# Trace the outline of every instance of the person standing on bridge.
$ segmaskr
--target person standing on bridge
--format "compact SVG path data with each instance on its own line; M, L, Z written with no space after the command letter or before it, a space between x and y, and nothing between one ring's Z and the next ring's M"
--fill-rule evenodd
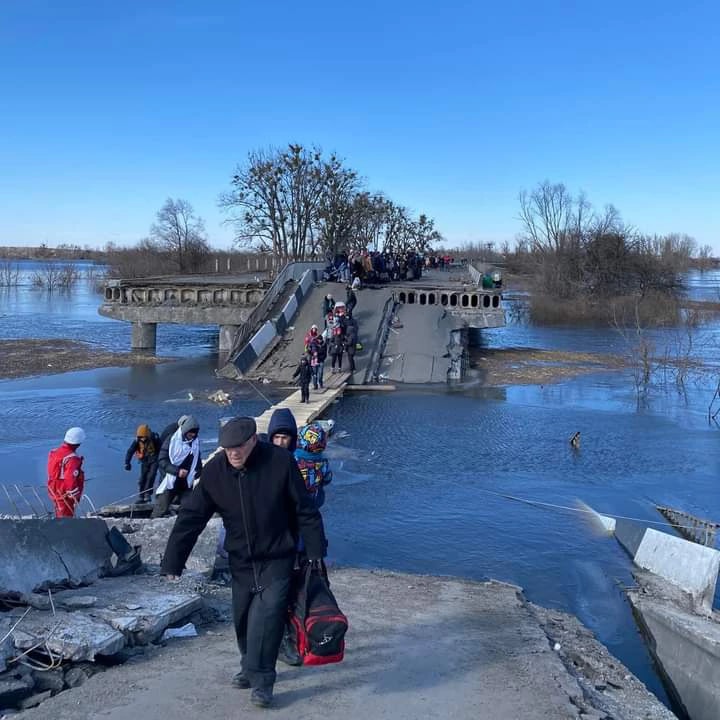
M324 364L327 357L327 345L322 334L319 334L311 341L309 349L310 355L310 362L312 374L313 386L315 390L324 388Z
M87 435L81 427L71 427L65 434L63 444L49 452L47 469L48 477L47 483L49 496L53 504L56 518L65 518L74 517L76 509L81 500L84 487L85 476L83 468L83 456L78 455L76 451Z
M345 351L347 355L348 363L348 369L350 373L355 373L355 363L354 359L357 348L358 336L358 327L355 319L351 318L348 321L345 333L344 342Z
M272 704L278 654L288 610L288 598L296 551L296 538L298 530L304 541L308 557L314 566L319 567L327 547L322 519L308 494L294 458L288 450L257 440L255 419L236 416L221 428L219 438L223 451L216 454L205 466L202 482L197 485L181 509L168 541L160 571L171 580L179 576L198 537L214 513L220 513L227 532L224 545L228 553L232 582L233 619L241 658L241 669L231 683L240 690L252 688L251 703L264 708Z
M344 345L345 329L343 323L342 325L338 318L338 325L333 329L333 333L329 341L329 352L331 356L331 370L332 374L338 373L342 372L342 358L344 350Z
M297 382L300 388L301 394L301 403L309 403L309 388L312 375L312 370L307 355L303 355L300 360L298 365L293 375L293 379L297 378Z
M348 285L346 292L346 311L348 319L352 318L353 311L357 303L357 298L356 294L351 285Z

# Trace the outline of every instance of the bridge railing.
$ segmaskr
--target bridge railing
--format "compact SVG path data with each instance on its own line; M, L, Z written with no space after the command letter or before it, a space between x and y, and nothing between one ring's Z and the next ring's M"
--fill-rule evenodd
M266 292L262 300L254 309L244 324L239 327L235 335L228 358L230 362L248 341L261 322L265 320L267 313L284 289L288 282L298 281L307 270L315 270L321 272L326 264L322 262L288 262L280 271Z
M364 385L372 382L377 383L379 379L380 362L382 358L387 340L394 311L397 303L394 292L386 301L383 310L380 322L378 326L370 360L367 367L364 379Z
M471 279L473 283L480 287L482 286L482 273L476 268L475 268L473 263L469 263L468 268Z

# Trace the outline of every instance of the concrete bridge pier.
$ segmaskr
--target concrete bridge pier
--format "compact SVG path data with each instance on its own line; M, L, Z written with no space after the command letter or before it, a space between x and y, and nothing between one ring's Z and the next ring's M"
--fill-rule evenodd
M137 322L132 322L131 347L132 350L151 350L154 352L156 348L156 343L157 323Z
M450 341L448 345L448 351L450 359L450 366L448 372L448 381L453 382L462 382L464 378L468 363L468 354L469 334L468 327L464 327L450 331Z
M233 342L240 325L230 324L223 324L219 326L219 349L220 353L228 353L232 348Z

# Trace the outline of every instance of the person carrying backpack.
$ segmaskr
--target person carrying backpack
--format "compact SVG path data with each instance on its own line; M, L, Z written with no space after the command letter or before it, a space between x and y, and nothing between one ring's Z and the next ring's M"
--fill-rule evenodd
M47 484L49 497L53 504L56 518L74 517L76 509L80 502L84 488L85 474L82 466L85 459L76 452L81 443L85 440L86 435L83 429L79 427L71 427L65 434L63 444L49 452L47 471L48 477Z
M140 476L138 482L139 492L138 499L139 503L148 503L152 501L152 493L158 468L159 453L161 446L160 438L158 434L151 431L149 425L143 424L137 428L136 437L130 445L125 455L125 471L131 471L131 457L135 456L140 466Z

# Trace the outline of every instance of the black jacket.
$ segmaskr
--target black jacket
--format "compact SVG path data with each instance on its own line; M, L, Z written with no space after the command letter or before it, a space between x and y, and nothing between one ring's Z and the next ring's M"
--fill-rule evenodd
M287 561L286 568L291 569L296 549L296 527L303 537L308 556L312 559L325 557L326 544L322 518L304 484L293 455L286 450L258 440L242 472L230 465L224 452L219 452L205 466L202 479L182 505L167 544L161 569L164 574L179 575L199 535L215 512L221 515L226 531L225 546L233 572L251 569L253 564L262 565L277 560Z
M167 436L162 445L160 450L158 459L160 472L163 474L169 474L177 476L180 469L184 469L189 470L192 465L193 454L189 453L180 465L176 465L171 462L169 456L169 446L173 433ZM203 469L202 460L199 456L195 469L194 478L188 478L188 486L192 486L193 479L200 477Z
M157 452L147 453L137 461L143 464L152 464L158 462L158 454L161 447L161 443L159 435L153 432L150 438ZM125 465L130 465L134 454L138 449L139 444L136 438L128 448L125 458Z
M307 362L300 362L293 375L293 378L297 378L297 381L300 386L309 384L311 380L312 376L312 370L310 364Z

